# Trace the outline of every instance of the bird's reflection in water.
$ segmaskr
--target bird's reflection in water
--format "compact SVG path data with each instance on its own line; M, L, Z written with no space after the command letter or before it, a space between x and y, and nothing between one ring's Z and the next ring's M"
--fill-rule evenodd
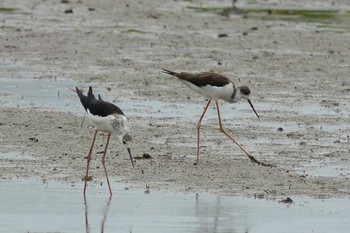
M241 232L242 228L245 232L249 232L246 225L242 224L243 221L239 221L240 218L244 219L246 215L243 210L242 216L241 214L234 214L238 210L232 207L232 205L227 202L224 197L220 196L215 197L215 199L209 199L202 195L202 196L198 193L196 193L195 198L194 214L198 220L200 232L214 232L212 233L221 232Z
M109 197L103 210L103 217L101 222L100 231L102 233L104 232L104 228L105 224L108 214L109 208L111 203L112 197ZM84 196L84 200L85 218L85 225L86 233L90 233L90 229L88 217L88 213L89 211L86 196Z
M215 203L209 203L200 199L200 195L196 192L195 201L195 215L198 217L200 225L200 229L204 232L218 232L218 228L220 224L219 221L223 207L222 205L220 196L217 197ZM208 216L212 219L212 222L208 222L207 220Z

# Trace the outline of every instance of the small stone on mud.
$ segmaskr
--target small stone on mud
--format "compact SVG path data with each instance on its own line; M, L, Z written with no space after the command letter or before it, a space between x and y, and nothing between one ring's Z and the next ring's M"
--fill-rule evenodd
M293 200L289 197L285 198L287 199L282 199L280 202L280 203L291 204L293 203Z
M282 132L283 130L282 126L281 128L280 126L277 130L277 131Z
M228 37L228 34L224 33L220 33L219 35L218 33L218 38L221 38Z
M69 13L73 13L73 10L71 9L67 9L67 11L66 9L64 13L68 14Z
M152 156L147 153L145 153L141 156L134 157L134 159L152 159Z
M39 140L37 138L31 137L28 139L33 142L39 142Z

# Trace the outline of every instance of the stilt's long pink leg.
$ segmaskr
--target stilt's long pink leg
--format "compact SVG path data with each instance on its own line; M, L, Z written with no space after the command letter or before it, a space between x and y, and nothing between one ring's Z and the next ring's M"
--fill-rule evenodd
M89 166L90 164L92 151L94 146L97 133L97 131L98 133L97 128L94 133L94 134L92 142L87 158L86 176L85 177L84 191L84 195L85 197L87 182L89 178L88 174L89 170Z
M105 158L107 150L108 147L111 134L110 132L108 135L108 136L104 152L102 158L102 163L104 170L107 181L108 186L110 194L111 197L112 195L112 193L110 185L109 179L105 165Z
M200 151L199 152L200 136L200 128L202 120L210 104L211 100L212 99L209 99L205 108L201 116L198 121L196 126L197 130L197 164L199 163Z
M222 125L220 112L219 107L219 105L217 101L215 103L216 105L218 116L220 131L222 132L238 146L250 159L254 158L237 142L225 129L224 129Z

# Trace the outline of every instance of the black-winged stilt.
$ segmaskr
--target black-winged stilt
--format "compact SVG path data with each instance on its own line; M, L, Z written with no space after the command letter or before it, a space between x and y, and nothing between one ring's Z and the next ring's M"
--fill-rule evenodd
M115 105L111 103L102 100L101 96L99 94L99 99L96 99L90 86L87 96L84 95L80 89L76 86L76 91L83 106L87 114L87 116L95 127L92 143L87 157L87 164L85 180L84 189L84 194L85 196L89 169L93 147L95 143L96 136L98 131L108 133L108 136L102 158L102 163L103 167L107 180L110 196L112 196L112 192L107 172L105 165L105 158L111 134L115 135L120 142L126 146L133 168L134 166L133 159L131 154L130 147L132 140L127 123L127 119L121 109Z
M196 126L197 128L197 156L196 165L199 161L200 154L199 150L200 134L200 128L202 120L210 104L211 100L215 101L218 116L220 132L221 131L240 148L244 153L251 161L261 165L271 166L270 165L260 162L252 156L226 131L222 125L220 112L219 108L218 99L222 99L230 103L235 103L242 99L246 99L252 108L257 117L260 118L253 106L249 98L251 91L247 86L235 86L233 82L228 78L220 74L213 72L205 72L195 73L181 72L179 73L165 69L161 69L165 73L177 77L180 81L193 90L201 94L209 99L202 114L199 119Z

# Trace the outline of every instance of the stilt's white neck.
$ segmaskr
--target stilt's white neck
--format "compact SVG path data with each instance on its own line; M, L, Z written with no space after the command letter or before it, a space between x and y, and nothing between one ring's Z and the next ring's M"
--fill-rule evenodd
M246 86L242 85L244 86L237 86L234 90L233 95L232 93L231 103L235 103L239 101L240 99L244 98L248 98L249 94L251 93L250 89Z
M240 87L239 86L235 88L231 98L230 103L235 103L239 101L239 100L243 98L243 96L240 90Z

